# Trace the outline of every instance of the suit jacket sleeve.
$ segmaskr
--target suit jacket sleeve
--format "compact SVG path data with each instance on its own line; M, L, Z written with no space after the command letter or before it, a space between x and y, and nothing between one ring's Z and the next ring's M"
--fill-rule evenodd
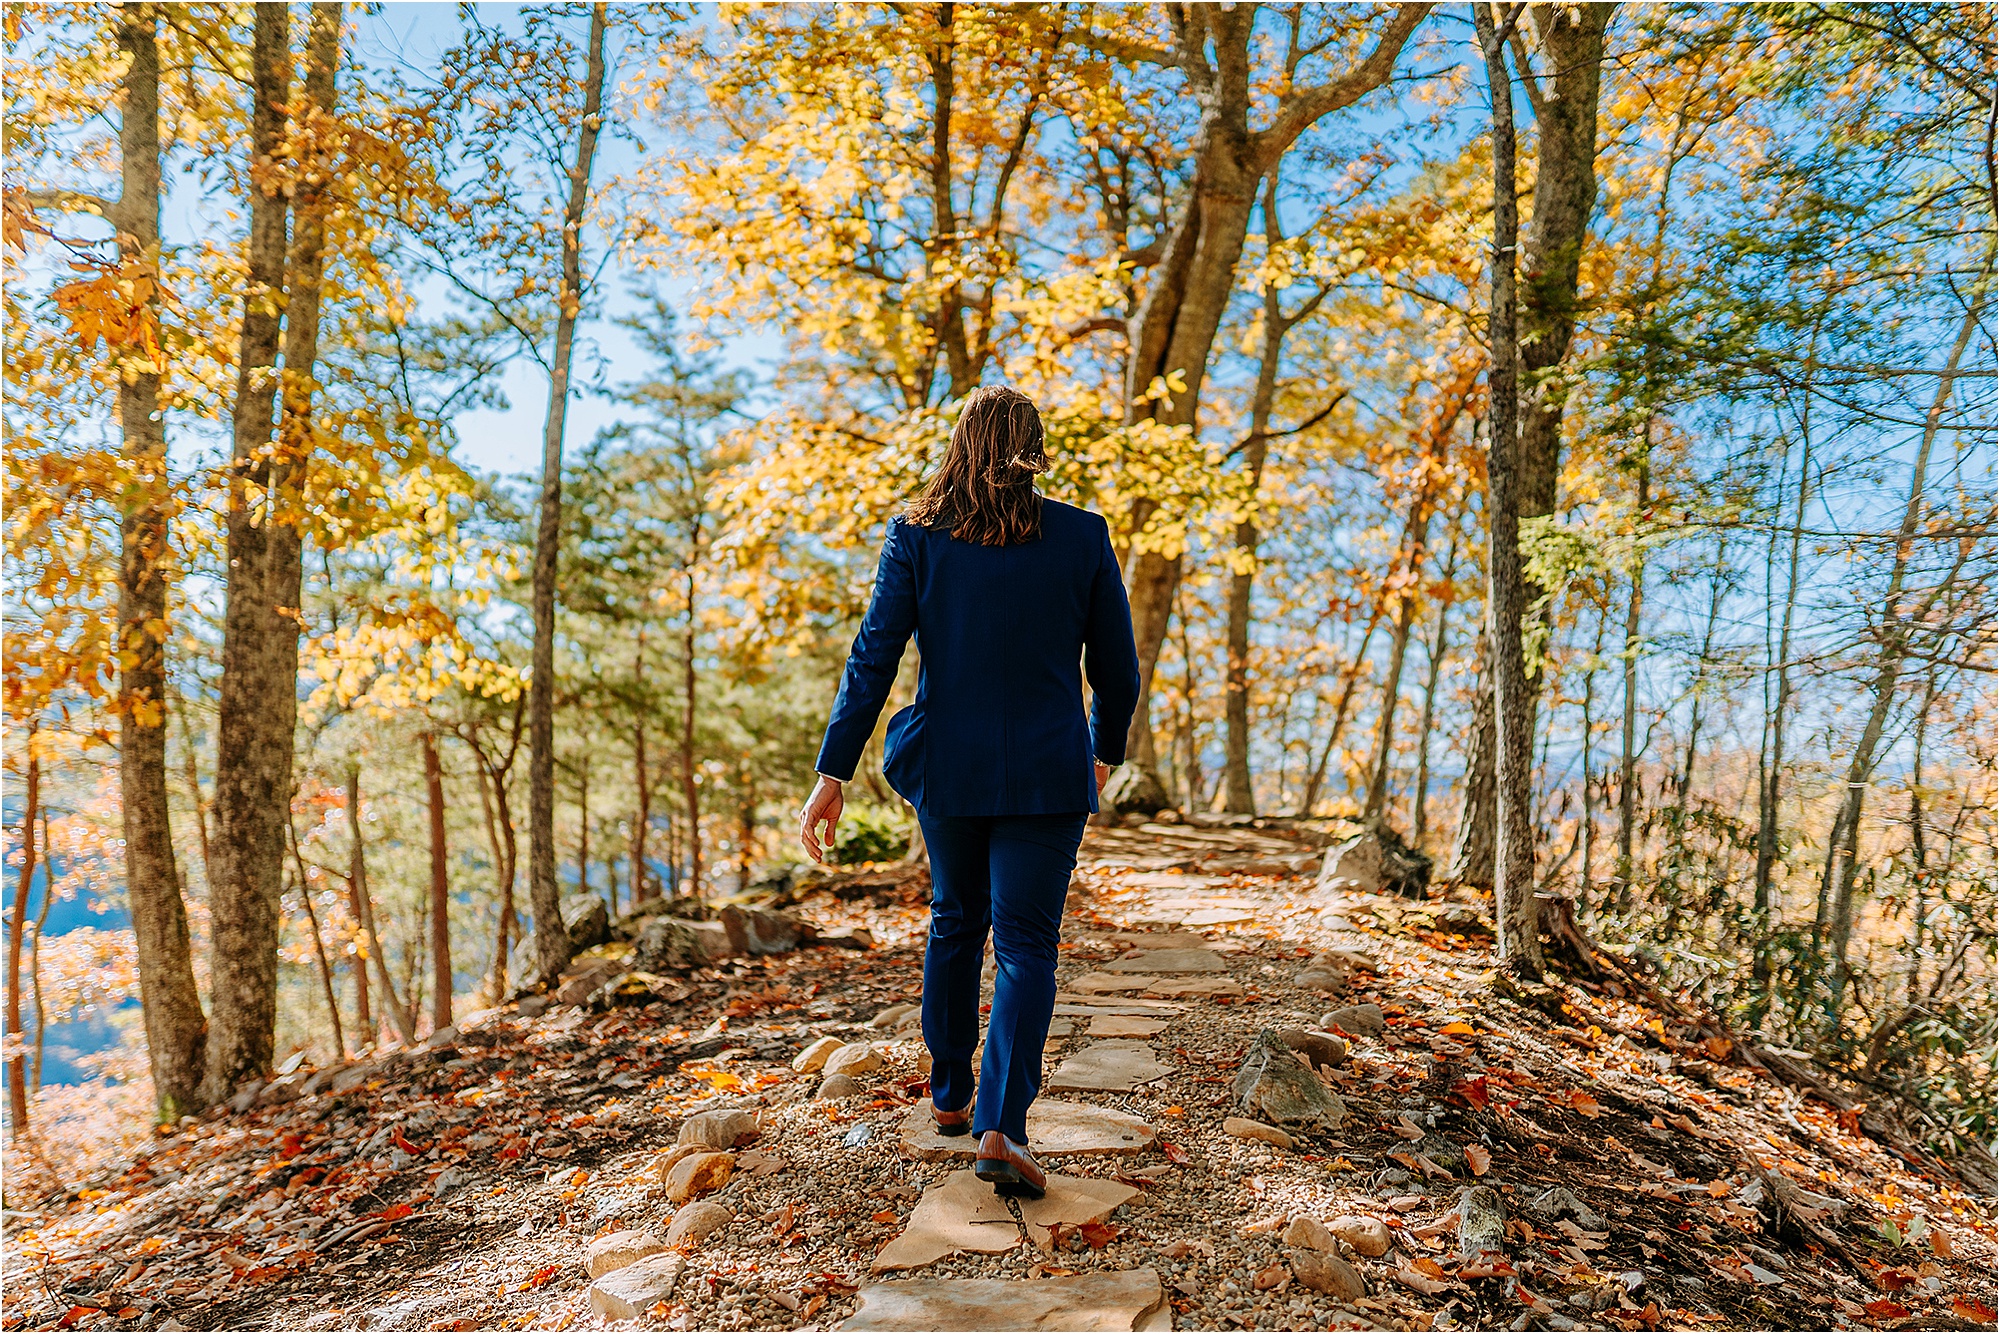
M844 781L851 779L896 677L903 651L916 626L915 578L907 550L909 539L903 519L890 520L869 608L851 648L815 768L818 773Z
M1124 762L1127 733L1140 693L1140 676L1128 600L1106 525L1102 530L1098 568L1093 579L1084 650L1084 670L1092 690L1091 729L1094 758L1113 766Z

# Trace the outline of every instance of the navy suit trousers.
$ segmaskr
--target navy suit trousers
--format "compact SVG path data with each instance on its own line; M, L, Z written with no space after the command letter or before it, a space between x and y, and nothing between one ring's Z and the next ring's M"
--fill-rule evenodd
M1069 882L1088 813L1006 816L919 816L932 868L932 917L925 958L922 1003L923 1033L933 1059L931 1090L936 1107L957 1112L973 1098L972 1059L979 1037L980 982L985 942L990 928L998 972L971 1125L975 1135L998 1129L1016 1142L1026 1144L1025 1116L1041 1085L1042 1057L1054 1004L1058 938Z

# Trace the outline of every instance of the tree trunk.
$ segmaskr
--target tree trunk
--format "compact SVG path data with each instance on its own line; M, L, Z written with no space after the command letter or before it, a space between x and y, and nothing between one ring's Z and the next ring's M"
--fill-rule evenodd
M295 827L288 822L287 834L303 908L308 922L324 998L328 1011L336 1058L344 1060L348 1053L332 971L310 892L307 870L300 851Z
M119 584L119 771L127 901L133 924L142 1009L158 1119L167 1125L199 1109L208 1030L194 976L185 904L173 848L168 801L165 721L170 499L160 366L134 355L118 375L117 404L129 477L123 495ZM119 9L118 43L129 59L120 127L121 189L117 221L123 261L157 265L160 243L159 64L156 7L136 4ZM148 297L148 322L157 321L158 296Z
M738 887L739 892L747 890L751 879L755 856L756 824L756 800L752 777L747 767L742 770L740 782L738 853L740 883Z
M450 947L448 853L441 763L434 733L426 731L420 737L425 772L429 825L430 883L429 907L432 969L432 1028L434 1032L452 1025L453 977Z
M1332 751L1336 748L1343 731L1358 682L1366 667L1369 649L1383 611L1378 603L1371 613L1353 663L1344 675L1341 693L1337 699L1332 722L1325 744L1307 782L1300 811L1303 816L1310 816L1323 786Z
M1717 560L1711 576L1711 604L1690 690L1690 719L1684 758L1677 780L1676 801L1684 809L1691 789L1692 771L1696 759L1703 720L1702 693L1706 686L1706 674L1713 655L1713 641L1726 585L1725 581L1729 543L1726 534L1717 541Z
M1753 905L1761 930L1767 932L1771 910L1771 888L1778 855L1778 822L1790 695L1790 658L1802 547L1804 513L1810 497L1813 459L1809 399L1801 418L1801 458L1790 540L1785 595L1776 654L1775 680L1767 712L1765 753L1760 776L1758 841L1753 883ZM1758 977L1768 980L1771 967L1768 948L1760 946L1757 961Z
M1583 724L1581 752L1582 859L1577 900L1578 905L1589 905L1596 838L1594 801L1592 789L1592 745L1595 721L1595 690L1606 625L1606 613L1600 611L1590 664L1585 674L1582 714Z
M47 1022L47 1009L43 995L39 965L39 949L53 901L53 862L52 845L49 834L47 806L43 805L40 812L41 844L45 854L44 889L30 938L30 959L29 966L36 1023L34 1059L29 1089L31 1097L38 1093L43 1084L43 1063Z
M1899 530L1883 610L1871 708L1847 769L1844 798L1828 841L1828 853L1820 893L1823 925L1831 934L1832 963L1827 1011L1830 1024L1838 1024L1844 992L1850 979L1848 956L1852 927L1853 899L1858 867L1858 831L1867 781L1873 770L1879 744L1890 713L1913 626L1921 623L1944 586L1942 582L1912 608L1903 607L1903 590L1922 513L1928 460L1955 385L1957 368L1978 324L1984 301L1970 301L1931 406L1912 467L1909 496ZM1982 281L1976 289L1982 298L1989 285ZM1816 926L1815 939L1821 938L1821 928Z
M206 805L199 777L197 749L185 699L178 699L183 735L183 778L188 790L191 809L195 819L198 849L206 882L210 874L211 848Z
M1519 542L1521 453L1516 428L1518 346L1515 303L1516 191L1515 134L1503 35L1496 32L1490 6L1474 4L1475 25L1485 59L1491 95L1494 222L1489 340L1491 350L1488 490L1488 622L1496 700L1497 841L1494 888L1498 953L1514 972L1537 977L1542 970L1534 895L1534 849L1531 823L1532 701L1525 665L1523 637L1527 595Z
M1598 191L1595 167L1599 92L1605 33L1616 6L1605 2L1560 7L1523 6L1517 15L1539 22L1542 47L1552 66L1552 95L1542 96L1538 78L1525 66L1519 76L1534 97L1538 132L1531 220L1519 255L1519 325L1516 342L1520 356L1519 476L1517 498L1523 520L1554 514L1560 461L1562 418L1568 389L1558 371L1570 345L1575 322L1580 262ZM1528 722L1532 728L1540 677L1539 652L1532 667ZM1525 598L1532 612L1548 591L1530 584Z
M26 928L26 909L36 867L36 824L40 803L40 767L35 745L36 728L29 726L26 743L27 758L24 788L23 853L15 888L7 947L6 1026L16 1052L7 1062L11 1133L17 1138L25 1134L30 1126L24 1048L25 1033L21 1005L22 952Z
M1429 10L1427 4L1405 4L1394 9L1375 48L1349 72L1281 100L1269 126L1254 133L1249 126L1256 6L1192 6L1177 25L1176 63L1193 81L1201 114L1188 155L1194 164L1190 192L1173 216L1163 251L1127 328L1126 423L1155 418L1170 426L1194 427L1207 361L1233 291L1258 184L1304 130L1389 80L1402 47ZM1149 711L1152 682L1182 568L1181 554L1146 549L1140 534L1159 502L1141 497L1126 515L1133 544L1126 571L1140 673L1140 693L1127 741L1127 762L1157 768ZM1163 403L1148 396L1153 384L1177 375L1185 387Z
M1459 819L1454 839L1450 881L1491 893L1497 843L1496 833L1497 807L1495 692L1490 635L1483 626L1475 637L1475 688Z
M591 861L590 854L589 786L590 770L589 758L586 754L580 758L578 777L578 827L577 880L579 893L592 893L590 874ZM612 917L617 914L615 881L608 887L607 908Z
M1403 588L1392 634L1391 652L1378 726L1375 751L1363 813L1364 822L1379 820L1385 808L1393 750L1394 726L1407 650L1416 615L1417 579L1421 571L1430 522L1428 489L1416 499L1407 547L1409 583Z
M493 1004L504 998L508 985L507 962L514 922L513 896L517 854L510 813L507 809L504 785L480 746L472 744L478 776L483 817L496 878L496 889L499 899L494 958L488 972L486 991ZM504 841L501 831L503 819L505 824Z
M696 584L694 568L691 562L685 572L687 618L683 646L683 711L681 731L681 775L687 816L689 868L688 893L696 898L702 894L702 856L700 795L696 765L695 725L697 713L696 630Z
M1645 583L1644 550L1635 548L1628 570L1629 591L1622 648L1623 704L1619 780L1619 812L1616 883L1616 907L1622 913L1630 909L1637 867L1634 858L1634 836L1637 820L1637 773L1638 751L1637 703L1638 676ZM1651 423L1648 419L1637 478L1635 512L1643 516L1649 504Z
M1228 592L1225 691L1225 759L1223 779L1223 809L1229 813L1255 814L1254 784L1249 764L1249 688L1248 669L1250 606L1256 575L1260 535L1255 507L1268 452L1269 429L1283 342L1288 329L1275 283L1267 283L1263 290L1261 349L1248 438L1243 449L1245 509L1234 530L1235 553ZM1266 178L1263 215L1267 252L1282 242L1283 236L1277 204L1277 175L1275 168Z
M1412 818L1411 846L1421 852L1428 826L1427 809L1429 781L1430 739L1434 725L1436 697L1445 653L1449 611L1454 600L1458 529L1454 520L1443 574L1444 594L1440 601L1434 630L1427 651L1427 670L1419 733L1419 752Z
M227 575L218 716L215 875L211 890L211 1028L203 1096L210 1103L223 1101L239 1083L269 1071L275 1038L278 921L296 706L297 619L298 539L286 513L291 470L272 447L281 313L285 299L286 200L278 180L250 182L247 284L239 347L227 520ZM285 6L258 6L253 11L251 159L276 164L284 156L290 79L289 20Z
M346 798L352 841L350 860L350 885L355 895L367 957L373 962L383 1002L404 1045L414 1046L415 1030L412 1013L401 1002L389 970L376 926L371 894L367 885L365 855L361 823L361 793L359 767L349 769Z
M561 272L543 444L543 466L532 580L533 636L530 691L530 899L536 927L538 986L552 986L569 963L572 947L561 917L555 842L554 640L561 519L562 447L576 324L583 294L581 242L592 167L600 130L605 67L606 4L598 3L591 6L583 105L575 160L570 170L561 244Z
M643 676L644 627L639 630L635 658L635 716L633 738L635 809L628 842L629 899L634 906L649 898L646 851L650 822L652 786L648 771Z

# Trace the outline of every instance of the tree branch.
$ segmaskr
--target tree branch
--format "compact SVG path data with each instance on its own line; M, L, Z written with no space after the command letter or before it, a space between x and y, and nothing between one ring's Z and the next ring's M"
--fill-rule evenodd
M1338 79L1303 89L1284 99L1271 125L1251 136L1251 155L1254 171L1264 173L1305 130L1322 117L1349 105L1388 80L1406 42L1431 9L1430 3L1411 3L1398 6L1373 51L1352 70Z

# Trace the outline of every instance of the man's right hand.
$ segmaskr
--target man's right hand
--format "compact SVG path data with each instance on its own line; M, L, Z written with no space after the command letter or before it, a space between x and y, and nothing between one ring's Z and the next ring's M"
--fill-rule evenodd
M1093 760L1096 790L1101 797L1102 790L1113 767L1100 761Z

